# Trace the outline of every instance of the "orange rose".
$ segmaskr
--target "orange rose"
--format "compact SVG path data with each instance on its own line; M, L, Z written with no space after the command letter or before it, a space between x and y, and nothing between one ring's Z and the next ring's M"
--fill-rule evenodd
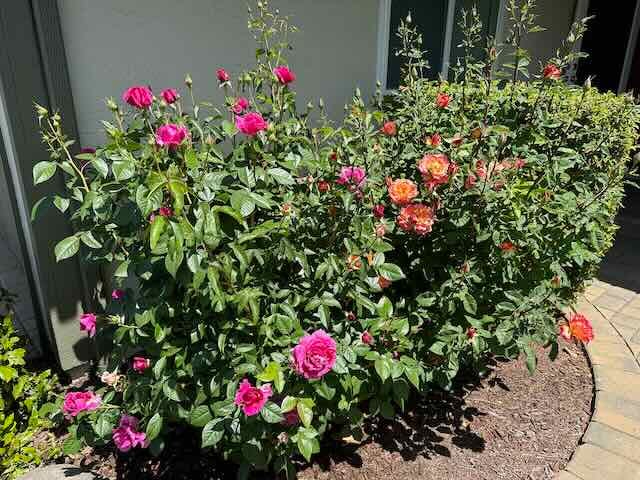
M348 270L353 271L359 270L362 266L362 262L359 255L350 255L347 260L347 266Z
M377 280L378 280L378 284L381 289L383 289L388 288L391 284L392 283L390 280L383 276L379 276Z
M401 206L409 204L418 194L417 186L411 180L405 179L399 179L391 182L388 188L389 194L391 199L394 204Z
M450 163L448 157L444 154L427 154L422 158L418 164L418 169L421 173L429 190L433 190L436 186L447 182L449 178L449 173Z
M402 208L400 213L397 218L397 222L400 228L406 232L413 232L421 235L425 235L431 232L435 219L434 210L430 207L423 204L411 204Z

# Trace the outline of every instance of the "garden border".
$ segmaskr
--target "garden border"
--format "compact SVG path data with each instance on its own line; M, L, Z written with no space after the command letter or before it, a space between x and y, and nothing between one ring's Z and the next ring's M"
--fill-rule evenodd
M579 299L576 309L590 320L594 328L595 339L586 349L592 366L595 386L594 412L587 430L566 469L555 476L556 480L621 480L640 479L640 294L626 289L595 280Z

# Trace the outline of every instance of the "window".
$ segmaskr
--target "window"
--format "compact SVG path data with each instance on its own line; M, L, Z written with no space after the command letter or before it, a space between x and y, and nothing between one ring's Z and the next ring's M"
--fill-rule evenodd
M378 78L388 90L399 87L401 72L401 59L395 55L401 40L395 35L401 22L411 12L412 22L423 35L423 49L427 51L426 57L431 67L427 74L428 78L435 79L440 74L445 77L450 77L450 64L455 64L456 59L460 54L459 46L462 36L458 23L463 9L470 10L476 4L483 25L485 36L492 36L496 34L500 9L504 2L500 0L380 0L380 8Z

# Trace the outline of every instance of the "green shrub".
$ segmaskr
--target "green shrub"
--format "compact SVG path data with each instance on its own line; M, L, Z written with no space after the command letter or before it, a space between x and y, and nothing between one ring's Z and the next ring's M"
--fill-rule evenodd
M0 331L0 479L14 479L27 469L36 465L55 453L55 447L49 436L43 431L51 425L47 418L47 403L52 397L52 390L56 380L48 370L35 375L25 367L25 352L20 338L16 336L10 314L2 320ZM0 304L5 300L10 301L10 297L0 298ZM33 440L40 434L39 443Z
M289 27L261 4L249 23L259 41L257 68L238 75L235 83L221 70L218 76L228 99L222 110L195 101L189 114L173 92L164 92L160 101L145 86L127 90L125 100L136 107L125 112L111 100L114 122L105 122L107 142L95 152L72 156L58 116L38 107L38 115L53 158L34 167L35 183L49 179L60 168L66 173L68 192L46 200L71 213L77 233L59 243L54 251L60 261L81 251L92 262L117 265L114 278L118 287L105 313L83 315L81 329L112 343L106 350L109 364L99 391L67 394L62 411L75 419L66 451L114 441L121 450L147 446L157 454L177 423L201 429L203 447L212 447L242 465L241 473L271 465L292 474L291 455L298 453L309 459L330 427L338 434L357 434L364 415L391 416L407 402L412 389L448 388L463 364L482 368L488 355L527 356L529 368L535 368L534 344L542 344L557 353L557 310L567 305L595 270L615 231L612 220L620 204L629 151L634 143L639 114L631 99L564 84L552 70L528 84L493 78L496 51L490 44L482 61L467 54L454 83L428 82L418 76L424 67L414 31L402 26L403 54L408 60L404 84L384 107L380 93L370 109L357 93L342 127L331 127L320 108L319 123L297 110L290 72L273 70L283 59ZM473 29L467 28L466 48L476 51ZM252 114L243 114L238 97L248 97ZM518 47L514 70L522 71L524 54ZM561 72L571 56L558 57L554 63ZM191 99L192 80L185 82Z

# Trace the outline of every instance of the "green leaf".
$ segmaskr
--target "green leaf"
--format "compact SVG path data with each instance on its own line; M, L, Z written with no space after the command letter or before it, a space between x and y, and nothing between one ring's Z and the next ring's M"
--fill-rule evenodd
M400 267L394 264L390 263L384 263L378 267L378 273L389 280L393 281L397 281L406 278Z
M297 405L296 404L297 411L301 421L305 427L310 427L313 419L313 412L312 408L309 403L305 401L307 399L299 399Z
M112 168L114 176L117 181L121 181L129 179L134 176L135 172L135 162L129 158L125 160L121 160L113 161Z
M231 137L235 135L238 131L235 125L229 121L227 120L223 120L222 124L222 128L225 134L229 137Z
M103 159L99 158L96 158L91 161L91 163L98 173L105 179L108 175L109 169L107 164Z
M224 434L224 425L223 423L224 419L220 418L216 418L207 423L204 427L202 433L202 448L210 447L216 445L222 438Z
M288 396L283 399L283 400L281 404L281 410L284 414L285 413L292 411L297 405L298 399L294 397Z
M317 438L308 436L306 435L298 434L297 440L296 444L300 452L307 461L310 461L312 454L319 451L319 443Z
M82 232L80 238L84 244L90 248L97 249L101 248L102 244L96 240L92 233L89 231L85 231L87 232Z
M48 161L43 161L36 164L33 168L33 180L35 185L42 183L50 179L55 173L58 165L54 162Z
M376 371L382 380L383 382L390 377L391 373L391 365L389 359L385 357L380 357L374 361L374 366Z
M56 196L53 201L53 202L56 207L61 213L65 213L67 210L70 204L70 200L68 198L64 198L57 196Z
M475 314L477 311L477 305L476 301L472 295L465 291L462 295L462 300L463 306L466 312L471 314Z
M153 251L155 249L162 234L167 226L167 221L165 217L160 215L156 215L153 222L151 226L150 235L150 246Z
M277 167L275 168L271 168L267 170L267 173L276 180L276 182L282 185L294 185L295 181L289 172L282 168Z
M77 453L81 450L82 446L80 440L75 437L71 436L64 441L62 448L62 453L65 455L72 455Z
M163 419L159 413L155 413L151 418L148 423L146 428L146 432L147 440L151 441L155 439L160 433L162 429L163 423Z
M80 240L75 236L71 236L64 239L57 244L54 249L56 258L58 262L73 256L78 252L80 244Z
M212 415L210 410L207 405L200 405L192 410L189 417L189 423L196 427L203 427L212 420Z
M8 382L12 380L18 376L18 374L17 370L12 367L11 367L4 365L0 366L0 379L4 381L4 382Z
M378 302L377 307L377 311L379 316L384 319L388 319L392 317L393 313L393 305L391 301L386 296L382 296Z
M99 417L94 425L94 430L101 439L105 439L111 436L114 425L112 419L108 414L104 414Z
M260 413L263 419L268 423L274 424L279 423L284 420L280 407L276 404L272 402L267 402L263 407Z

